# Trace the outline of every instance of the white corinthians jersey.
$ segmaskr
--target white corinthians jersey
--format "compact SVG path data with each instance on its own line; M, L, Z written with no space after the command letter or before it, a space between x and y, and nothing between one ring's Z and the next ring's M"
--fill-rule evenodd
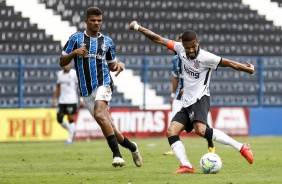
M187 107L193 104L204 95L210 96L209 86L212 70L215 70L221 61L221 57L199 48L198 53L195 59L191 59L187 58L185 50L181 42L175 42L174 49L182 60L182 69L184 80L184 93L182 97L182 101L183 107Z
M78 97L77 88L78 82L76 74L76 71L73 69L69 69L71 70L67 73L62 70L58 71L57 74L57 84L61 85L60 86L60 89L59 104L76 104L78 101Z

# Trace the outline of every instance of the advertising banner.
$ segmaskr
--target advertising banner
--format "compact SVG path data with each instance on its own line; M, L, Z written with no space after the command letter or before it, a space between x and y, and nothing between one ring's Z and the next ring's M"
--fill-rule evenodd
M41 109L1 109L0 112L0 142L27 141L43 141L66 140L68 136L68 132L57 122L56 115L56 108L51 108ZM171 111L169 110L141 110L137 108L111 108L109 112L114 124L125 136L130 137L142 138L149 137L165 137L167 129L172 118ZM208 117L208 122L211 128L212 127L220 130L231 136L249 136L249 111L247 108L233 107L223 107L221 108L211 108ZM80 109L76 117L76 129L75 140L103 138L104 137L100 127L90 114L87 109ZM193 131L190 133L182 132L180 136L197 136Z
M68 132L61 127L57 122L56 113L56 109L52 108L48 109L0 109L0 141L3 142L28 141L41 141L62 140L66 140L67 136L68 136Z
M170 119L169 115L171 110L141 110L137 108L110 108L110 114L115 125L125 136L130 137L144 137L161 136L165 136L166 130ZM76 130L75 139L96 138L103 137L102 131L97 123L86 109L82 109L77 113Z
M249 134L249 110L248 108L234 107L223 107L219 108L211 108L210 110L213 127L222 131L227 134L231 136L248 136Z
M170 110L141 110L137 108L110 108L110 114L115 125L125 136L130 137L155 137L166 136L166 131L171 119L172 119ZM230 107L223 107L221 108L211 108L210 112L208 115L208 123L210 126L220 130L226 133L231 136L249 136L249 118L248 109L244 108ZM97 123L86 109L83 109L78 112L77 119L76 132L75 139L86 139L99 138L103 137L102 131ZM197 136L194 132L188 134L182 131L181 136Z

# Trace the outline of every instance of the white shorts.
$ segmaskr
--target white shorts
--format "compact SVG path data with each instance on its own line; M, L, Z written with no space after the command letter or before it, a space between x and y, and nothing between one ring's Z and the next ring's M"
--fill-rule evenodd
M172 116L174 116L179 110L180 112L180 110L182 107L182 101L180 100L174 99L172 105Z
M94 116L94 105L96 100L99 100L108 102L108 106L112 96L112 92L110 86L99 86L95 91L88 96L86 97L82 97L85 104L85 105L92 116L93 118Z

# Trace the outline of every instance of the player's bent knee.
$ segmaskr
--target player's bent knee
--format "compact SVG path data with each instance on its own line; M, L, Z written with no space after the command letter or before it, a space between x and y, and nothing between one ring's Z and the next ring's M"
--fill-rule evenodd
M200 136L203 137L204 137L205 133L205 129L198 129L196 130L195 128L195 133Z
M74 120L73 116L69 115L68 117L68 121L71 123L75 121Z
M172 128L168 128L166 132L166 136L169 137L176 135L180 134L178 133L174 130Z

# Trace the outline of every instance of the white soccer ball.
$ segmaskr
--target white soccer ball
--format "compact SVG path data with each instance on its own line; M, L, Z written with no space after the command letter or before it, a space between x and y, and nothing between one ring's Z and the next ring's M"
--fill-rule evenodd
M206 153L205 156L204 154L200 160L200 167L205 174L215 174L219 172L220 171L222 167L222 163L221 159L217 154L213 153Z

